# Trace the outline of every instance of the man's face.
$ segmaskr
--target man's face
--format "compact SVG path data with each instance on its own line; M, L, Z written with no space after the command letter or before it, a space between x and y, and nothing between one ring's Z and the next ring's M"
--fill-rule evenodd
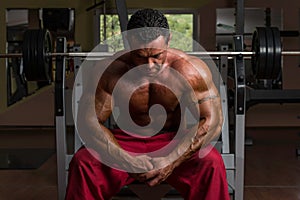
M160 36L159 37L152 41L148 43L142 43L137 40L134 39L134 38L130 40L130 46L134 49L131 53L131 59L135 66L142 66L142 71L143 75L148 76L155 76L160 73L163 68L163 63L164 65L167 55L167 49L169 46L169 41L166 41L166 37Z

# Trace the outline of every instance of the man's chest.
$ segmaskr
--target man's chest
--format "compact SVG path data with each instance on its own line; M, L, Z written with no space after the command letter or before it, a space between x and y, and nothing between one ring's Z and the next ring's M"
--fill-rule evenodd
M156 81L151 82L147 81L139 82L124 81L124 82L118 84L116 90L113 94L114 101L116 106L126 108L132 112L139 113L147 113L153 105L158 104L164 107L167 112L171 112L175 110L178 105L182 95L182 91L179 85L173 84L167 84L164 82Z

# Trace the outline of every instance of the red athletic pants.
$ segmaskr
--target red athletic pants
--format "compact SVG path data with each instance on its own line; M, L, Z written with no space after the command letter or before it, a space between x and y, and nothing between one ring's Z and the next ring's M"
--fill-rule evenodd
M176 168L166 181L178 191L187 200L228 200L229 198L225 167L222 158L219 153L215 148L209 146L193 154L193 157ZM66 194L66 200L108 200L118 193L122 187L133 182L133 178L129 176L127 172L117 170L109 167L103 164L90 154L91 149L81 148L73 157L69 167L69 171L68 184ZM140 152L150 152L161 148L168 144L173 137L175 133L165 133L154 136L150 138L143 139L130 136L119 130L112 130L121 147L129 151ZM206 152L204 157L199 155L204 152Z

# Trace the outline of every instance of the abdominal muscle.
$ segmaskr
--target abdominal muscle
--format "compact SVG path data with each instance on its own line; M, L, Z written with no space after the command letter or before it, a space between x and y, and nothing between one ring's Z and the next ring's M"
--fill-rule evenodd
M169 113L171 112L167 113L166 119L162 116L152 116L152 122L148 113L141 113L135 114L137 113L132 113L130 114L130 118L125 116L124 118L121 113L119 117L118 116L117 123L119 125L121 125L121 127L129 127L129 131L134 132L134 130L130 130L131 124L133 123L137 126L140 131L154 135L158 133L169 131L176 131L178 128L180 124L180 113L175 112ZM162 129L158 130L157 131L158 126L156 124L158 123L163 123L163 125Z

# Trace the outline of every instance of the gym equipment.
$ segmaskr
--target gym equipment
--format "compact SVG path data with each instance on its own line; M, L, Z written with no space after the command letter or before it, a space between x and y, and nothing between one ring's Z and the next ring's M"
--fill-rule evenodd
M220 56L224 55L233 57L242 56L245 60L247 55L252 61L252 67L254 75L257 79L276 79L281 70L281 57L285 55L293 56L300 55L300 51L282 51L281 45L280 32L278 28L274 27L257 27L253 34L252 47L252 51L243 51L243 49L236 51L225 51L221 52L216 51L208 52L194 52L190 54L201 56ZM25 32L24 37L22 53L0 54L0 58L13 57L23 57L24 69L27 80L34 81L43 81L41 80L51 81L52 75L52 57L60 56L73 57L87 57L87 56L96 58L103 55L103 53L80 53L76 52L62 53L52 53L52 48L51 37L49 31L41 29L36 30L29 30ZM107 56L111 56L113 53L107 53Z

